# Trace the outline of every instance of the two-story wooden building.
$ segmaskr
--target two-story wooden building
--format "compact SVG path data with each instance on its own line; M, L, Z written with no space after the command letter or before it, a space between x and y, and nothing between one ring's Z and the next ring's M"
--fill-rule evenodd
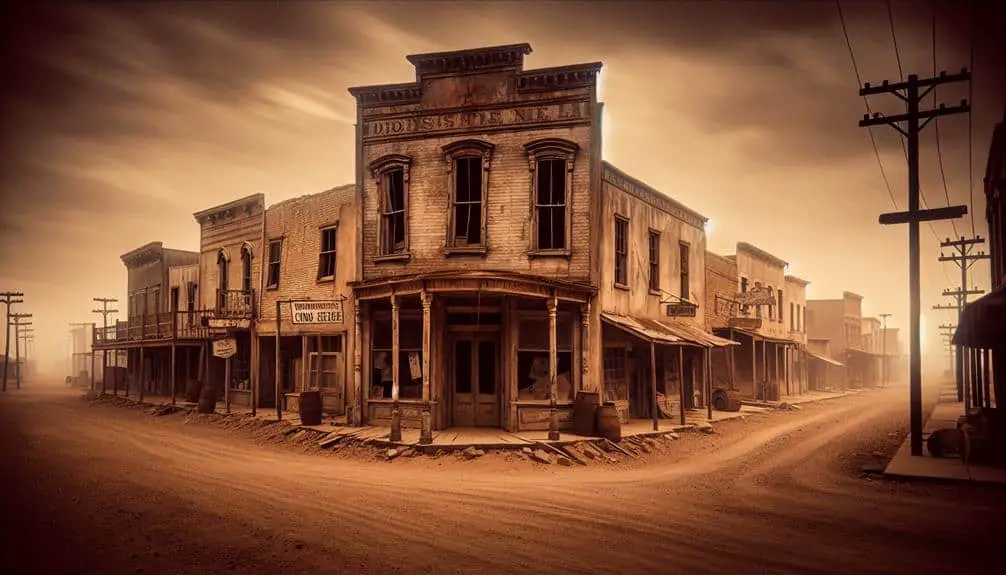
M782 316L789 329L789 338L795 345L785 347L785 395L799 395L808 390L808 372L807 337L805 321L806 301L806 289L810 282L793 275L786 275L784 279L784 298L781 310Z
M807 301L807 323L808 337L813 340L828 342L831 358L844 364L841 377L836 381L842 388L855 388L874 384L877 377L879 354L864 349L862 335L862 296L851 292L845 291L841 299L811 300Z
M800 343L791 339L791 331L786 323L789 315L786 311L786 270L787 262L749 243L739 241L734 255L712 257L705 271L707 280L716 284L710 317L710 326L717 335L737 341L741 346L734 354L734 364L731 370L723 362L723 356L714 356L713 374L734 371L735 385L742 397L751 399L774 400L786 394L792 386L786 388L786 383L791 376L791 349L799 349Z
M121 352L126 353L127 381L120 381L113 374L103 383L116 394L121 384L127 396L131 390L142 398L144 394L173 395L181 392L187 380L197 377L198 352L206 336L201 308L192 304L194 291L198 284L198 253L164 248L162 242L152 242L122 255L121 259L127 270L126 321L116 321L114 325L97 328L94 333L94 350L116 356Z
M628 263L643 255L635 239L651 227L663 234L659 244L676 255L683 241L700 260L704 251L700 217L641 185L637 194L625 190L631 179L602 183L606 173L614 180L616 171L601 164L601 106L595 94L600 62L526 71L523 64L530 45L514 45L407 56L416 69L415 82L349 89L357 102L357 224L360 238L356 282L351 284L358 311L355 322L360 344L354 356L354 383L361 421L391 424L393 438L400 436L402 425L421 427L421 440L429 440L430 430L454 426L491 426L513 430L548 429L552 437L567 424L575 391L590 390L605 395L607 365L602 348L602 314L649 305L647 282L630 281ZM644 204L654 213L639 217L636 229L630 220ZM668 335L660 343L683 343L683 337Z

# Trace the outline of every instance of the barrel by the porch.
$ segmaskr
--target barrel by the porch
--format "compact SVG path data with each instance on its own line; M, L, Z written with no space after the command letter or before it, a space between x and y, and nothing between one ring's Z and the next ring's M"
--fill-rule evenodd
M596 411L600 403L600 394L596 392L592 392L578 391L576 397L573 408L572 419L572 430L574 434L582 436L593 436L596 428Z
M197 413L204 414L214 413L216 404L218 397L216 386L210 384L203 385L198 397L197 409Z
M319 425L322 423L323 405L320 391L302 391L299 396L299 414L302 425Z
M717 411L734 412L740 411L741 407L741 396L738 390L722 388L717 388L713 394L713 405Z
M606 402L596 409L596 434L611 441L616 442L621 441L621 423L619 418L617 409L614 402Z
M199 400L202 384L200 381L191 378L187 383L185 394L185 401L189 403L195 403Z

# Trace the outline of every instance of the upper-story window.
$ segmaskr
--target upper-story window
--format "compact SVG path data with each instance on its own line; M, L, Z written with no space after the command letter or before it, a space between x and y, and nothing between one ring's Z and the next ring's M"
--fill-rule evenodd
M784 311L783 307L784 303L784 289L779 289L777 293L778 315L777 319L780 324L784 323Z
M317 280L325 280L334 279L336 272L336 256L337 226L329 226L321 229L320 235L319 261L317 275Z
M443 151L449 168L449 191L451 206L448 219L447 246L448 253L463 253L467 252L484 253L486 248L487 205L489 185L489 176L494 145L480 140L462 140L444 146Z
M648 236L649 272L649 290L653 292L660 292L660 233L654 230L649 230Z
M571 218L571 209L570 200L575 158L579 148L576 143L556 138L547 138L527 143L525 148L529 158L529 167L532 174L531 183L534 209L532 215L533 222L531 243L532 253L563 255L568 255L570 248Z
M754 305L755 309L755 313L757 318L762 318L762 305ZM761 282L756 281L754 286L756 293L760 293L762 286Z
M740 293L742 294L747 293L748 289L748 278L744 277L741 277L740 282ZM749 310L748 305L740 305L740 312L746 316Z
M614 221L614 279L615 285L624 287L628 285L628 245L629 223L628 219L620 216L615 216Z
M794 316L795 302L790 302L789 306L790 330L793 331L797 330L798 328L795 323L795 314Z
M690 245L685 242L679 242L680 279L680 298L683 300L689 300L690 294Z
M241 249L242 279L242 292L246 294L250 294L252 290L252 268L251 264L252 260L252 254L250 249L246 246Z
M282 241L279 239L269 240L268 247L268 258L267 279L266 288L277 288L280 282L281 254Z
M186 285L186 301L187 323L190 327L194 325L195 321L195 317L197 293L198 288L196 282L189 281Z
M379 258L392 259L407 258L409 253L409 185L411 162L409 157L398 155L390 155L380 158L370 165L377 184L379 219L378 225L379 249Z
M775 292L774 287L768 286L767 290L769 298L772 298L773 301L774 302L768 305L768 316L770 321L773 321L775 318L775 309L776 305L774 300Z
M229 262L225 252L221 251L218 254L217 262L218 272L218 289L225 291L228 289L229 272L228 267Z

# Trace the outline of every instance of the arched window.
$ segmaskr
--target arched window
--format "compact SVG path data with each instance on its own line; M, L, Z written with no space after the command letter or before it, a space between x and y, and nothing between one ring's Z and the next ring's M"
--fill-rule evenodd
M379 243L377 261L397 261L409 259L409 189L411 158L396 154L390 154L376 160L369 166L376 181L380 216L378 230Z
M244 246L241 251L242 277L242 292L245 294L250 294L252 290L252 254L250 249L248 246Z
M574 161L579 148L576 143L556 138L546 138L527 143L524 147L529 159L529 168L532 173L531 183L533 210L533 234L531 240L532 252L541 255L568 255L570 243L572 175L574 170Z
M448 214L447 247L448 253L485 253L486 247L487 206L489 175L494 145L480 140L468 140L455 141L442 148L448 166L449 180L450 209Z
M224 311L227 307L228 274L228 259L225 252L219 251L217 262L218 270L217 295L217 308Z

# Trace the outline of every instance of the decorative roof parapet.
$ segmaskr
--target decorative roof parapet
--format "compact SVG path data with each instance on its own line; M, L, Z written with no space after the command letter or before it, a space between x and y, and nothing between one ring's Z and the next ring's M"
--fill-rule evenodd
M532 52L531 46L526 43L514 44L444 52L407 55L406 59L415 66L417 82L425 77L441 75L451 75L480 72L510 70L521 71L523 67L523 58Z
M807 286L812 282L805 280L793 275L785 275L785 281L797 284L801 286Z
M784 268L788 265L788 262L778 257L747 242L737 242L737 251L745 251L761 259L775 264Z
M589 63L524 71L517 75L517 92L534 92L551 91L589 87L596 84L596 77L603 65L600 61Z
M155 241L143 245L120 256L120 259L127 268L134 268L144 264L160 260L163 256L163 243L159 241Z
M202 210L193 214L197 222L201 225L208 223L213 224L223 220L233 219L238 213L243 211L245 215L251 215L256 207L264 210L265 197L263 193L258 193L216 206Z
M422 92L420 83L415 82L411 83L355 87L349 88L349 92L357 99L359 105L363 107L384 106L415 104L421 101Z
M678 202L665 194L630 176L606 161L602 161L602 180L662 211L678 219L699 229L703 229L708 219L700 214Z

